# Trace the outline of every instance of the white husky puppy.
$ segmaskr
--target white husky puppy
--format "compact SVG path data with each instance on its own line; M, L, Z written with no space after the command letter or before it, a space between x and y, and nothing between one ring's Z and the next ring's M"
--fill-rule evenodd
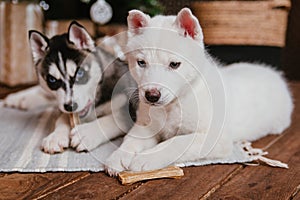
M293 106L291 95L287 86L280 73L268 67L246 63L240 63L221 68L207 55L204 49L203 34L199 23L197 19L188 8L184 8L175 16L157 16L152 18L140 11L136 10L129 11L128 22L129 32L128 36L127 53L130 72L138 84L140 101L138 110L136 123L125 137L121 146L106 160L106 167L109 174L114 175L123 170L131 170L136 171L157 169L173 164L204 159L221 158L231 154L233 143L242 140L254 140L262 137L270 133L279 134L290 125Z

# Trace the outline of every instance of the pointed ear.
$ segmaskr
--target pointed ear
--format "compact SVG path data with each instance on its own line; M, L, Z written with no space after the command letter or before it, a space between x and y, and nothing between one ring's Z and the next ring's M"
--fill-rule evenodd
M148 21L150 20L150 16L145 14L141 11L137 10L130 10L127 19L129 33L130 31L133 34L138 34L142 31L139 29L148 26Z
M75 46L79 49L93 51L97 50L96 49L94 40L92 38L84 27L75 21L74 21L70 24L68 32L68 38L70 42L74 43Z
M33 58L35 64L37 64L40 59L44 57L46 53L46 49L48 45L49 41L49 39L41 33L37 31L33 30L30 30L29 33L29 41Z
M203 42L203 35L202 30L197 18L194 16L189 8L185 8L181 9L176 18L176 20L175 22L179 29L183 30L184 36L189 36L195 40Z

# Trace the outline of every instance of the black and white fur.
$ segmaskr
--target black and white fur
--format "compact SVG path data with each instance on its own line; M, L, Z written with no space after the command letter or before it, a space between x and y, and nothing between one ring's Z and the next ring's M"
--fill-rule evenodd
M50 39L37 31L29 31L29 39L33 57L39 81L39 85L24 91L10 95L5 100L5 106L15 107L23 109L30 109L40 105L44 105L56 103L62 113L56 122L54 131L42 141L42 149L48 153L56 153L61 152L70 145L78 151L91 150L101 144L128 131L132 124L130 117L124 114L128 106L127 95L134 90L135 83L128 74L128 68L126 64L101 48L95 46L95 42L88 33L85 28L76 22L72 22L69 27L68 33L54 36ZM78 113L82 122L87 122L77 126L72 130L70 129L68 113ZM114 109L114 117L111 111L111 106L110 102L113 91L118 82L118 86L114 100L118 107ZM103 116L96 120L97 115Z

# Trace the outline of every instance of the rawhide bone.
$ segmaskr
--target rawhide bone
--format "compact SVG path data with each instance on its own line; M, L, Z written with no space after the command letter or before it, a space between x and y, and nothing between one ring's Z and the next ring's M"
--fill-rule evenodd
M178 167L174 166L170 166L168 167L156 170L147 171L137 172L132 172L126 171L119 173L118 178L120 181L122 185L133 184L133 183L145 180L155 179L164 178L179 178L183 176L184 174L182 169Z
M69 115L69 119L71 128L73 128L77 125L81 123L80 122L79 117L77 113L72 113Z

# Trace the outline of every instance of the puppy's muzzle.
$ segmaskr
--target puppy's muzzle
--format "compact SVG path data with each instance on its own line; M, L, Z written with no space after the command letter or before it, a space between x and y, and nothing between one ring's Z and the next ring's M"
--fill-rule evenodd
M149 89L151 90L147 90L145 93L145 97L147 100L148 101L151 103L155 103L158 102L159 98L160 100L161 95L160 91L156 89Z
M78 108L78 104L75 102L70 102L72 103L64 104L64 109L69 112L77 111L75 110Z

